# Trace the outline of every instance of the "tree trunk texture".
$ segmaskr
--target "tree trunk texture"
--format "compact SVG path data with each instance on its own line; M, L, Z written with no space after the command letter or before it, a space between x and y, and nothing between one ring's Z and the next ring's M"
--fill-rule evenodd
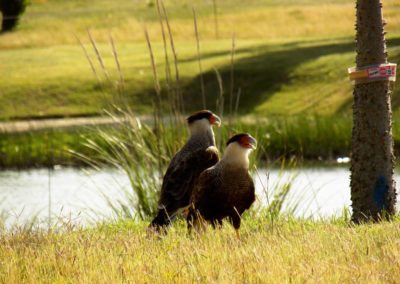
M393 178L394 170L394 161L391 122L391 93L389 81L380 81L360 84L356 84L354 88L352 150L351 181L351 196L353 212L352 220L357 223L371 220L376 221L394 214L395 210L396 197L395 182ZM356 9L357 22L356 27L356 67L387 63L387 54L386 50L384 26L382 15L382 5L380 0L357 0Z

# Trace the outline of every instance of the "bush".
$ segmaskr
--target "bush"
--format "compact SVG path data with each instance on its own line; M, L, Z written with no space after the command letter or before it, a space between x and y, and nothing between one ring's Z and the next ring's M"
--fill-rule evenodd
M1 32L5 32L13 30L18 24L20 15L24 12L26 7L28 3L28 0L0 0L0 10L2 14L2 23Z

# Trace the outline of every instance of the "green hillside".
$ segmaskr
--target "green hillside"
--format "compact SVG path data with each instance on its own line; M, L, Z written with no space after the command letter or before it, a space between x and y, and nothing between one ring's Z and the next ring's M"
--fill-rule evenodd
M240 88L240 112L244 114L252 112L263 115L301 114L305 113L332 114L347 112L351 104L351 84L347 78L346 69L354 65L354 5L345 1L289 1L256 0L242 1L217 0L217 20L214 16L212 1L165 0L179 63L180 85L186 104L186 110L202 107L199 71L194 33L192 7L197 11L203 73L207 98L207 107L214 109L216 100L220 92L216 73L221 74L226 108L231 103L231 37L235 33L235 43L233 101ZM165 83L165 64L161 30L154 2L121 0L117 2L98 0L94 6L92 1L79 1L35 0L28 8L17 31L0 36L0 120L33 117L96 115L112 103L128 103L137 112L150 112L154 98L152 70L143 30L146 25L153 45L159 77L162 82L164 98L168 98ZM385 18L387 23L390 62L400 62L400 17L396 16L400 8L400 1L385 1ZM106 71L100 65L87 33L88 28L96 42L105 65ZM77 38L83 43L95 67L99 81L91 69L82 47L78 42ZM114 41L122 73L118 71L110 42L110 33ZM123 78L123 89L117 97L117 87L121 74ZM394 95L394 106L397 110L400 103L397 88ZM175 77L171 49L169 47L169 56L173 78Z

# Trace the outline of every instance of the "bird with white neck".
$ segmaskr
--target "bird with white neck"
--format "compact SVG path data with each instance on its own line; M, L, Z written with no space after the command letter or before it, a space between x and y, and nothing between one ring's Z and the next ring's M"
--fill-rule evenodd
M256 139L247 133L242 133L233 136L229 139L223 156L220 161L213 166L207 169L199 176L192 194L190 202L189 213L187 217L187 221L189 232L194 228L198 231L204 230L206 223L210 223L214 228L222 225L222 220L227 218L234 228L238 238L241 221L241 216L244 211L250 208L251 204L255 201L255 188L253 180L248 171L249 167L249 156L252 150L256 149L257 145Z

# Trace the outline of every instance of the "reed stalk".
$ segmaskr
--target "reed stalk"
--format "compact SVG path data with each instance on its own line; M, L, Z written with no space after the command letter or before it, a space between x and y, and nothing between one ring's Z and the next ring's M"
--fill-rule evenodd
M98 75L95 67L91 58L90 57L88 52L85 46L82 42L78 37L76 34L75 36L81 47L87 60L94 75L96 79L100 86L101 82L101 81Z
M199 69L200 82L201 92L202 101L203 109L206 109L207 105L206 107L205 87L204 84L203 71L202 66L201 59L200 42L198 29L196 12L194 8L192 8L193 15L194 27L196 43L197 53L197 57Z
M153 73L154 86L156 94L155 106L154 111L154 115L155 131L158 139L156 140L158 155L158 169L161 176L161 174L162 170L160 156L161 158L161 147L160 142L161 144L162 129L160 120L161 118L161 89L158 77L157 72L154 56L151 43L148 32L146 27L144 27L145 36L150 56L150 60Z
M235 35L233 32L232 37L231 53L230 64L230 88L229 107L229 123L231 126L232 122L233 111L233 107L234 85L234 66L235 46Z
M95 41L89 29L87 29L87 33L91 43L94 51L95 51L96 57L100 65L104 75L106 79L110 84L111 82L111 80L108 72L106 67L102 56L100 50L99 50Z
M215 36L216 39L219 39L219 30L218 19L218 15L217 0L213 0L213 8L214 20Z
M117 50L115 44L114 40L111 33L109 33L109 39L111 46L112 50L112 54L117 68L119 79L117 85L117 89L121 100L122 99L123 99L122 95L124 91L124 78Z
M163 0L159 0L160 2L163 15L167 28L170 44L171 49L174 61L175 73L175 79L176 99L178 112L183 113L185 112L181 90L180 74L179 73L178 60L177 53L175 47L174 40L171 27L169 21L166 9Z
M165 80L167 92L169 102L169 108L171 112L176 111L177 108L174 104L174 100L173 96L171 92L171 70L169 57L168 52L168 48L165 29L164 24L164 20L160 5L160 0L156 0L157 13L161 30L163 45L164 54L165 62Z
M222 79L220 74L218 70L216 69L214 69L214 73L215 72L219 90L218 95L216 101L216 106L217 112L221 119L223 118L224 110L224 92ZM222 144L221 142L222 134L222 130L223 129L219 128L217 134L217 141L218 149L221 149Z

